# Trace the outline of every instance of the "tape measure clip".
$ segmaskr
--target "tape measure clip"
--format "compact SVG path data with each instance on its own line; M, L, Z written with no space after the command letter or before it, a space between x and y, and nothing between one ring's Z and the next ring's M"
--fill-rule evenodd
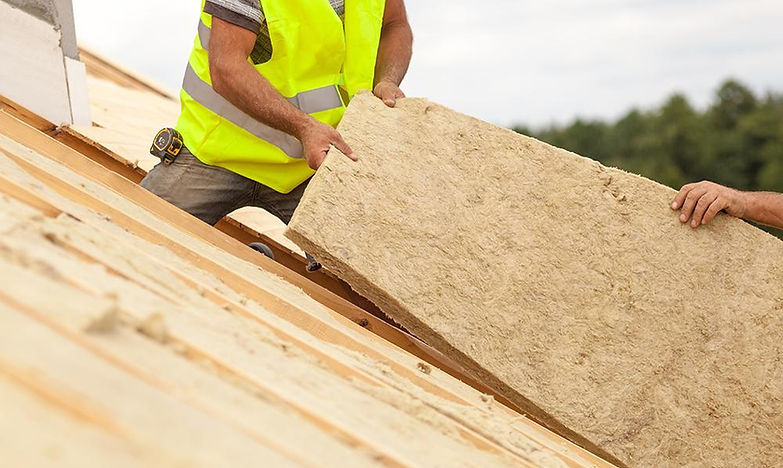
M165 164L171 164L177 157L184 145L181 134L175 128L164 128L157 133L153 141L150 151L151 154L159 158Z

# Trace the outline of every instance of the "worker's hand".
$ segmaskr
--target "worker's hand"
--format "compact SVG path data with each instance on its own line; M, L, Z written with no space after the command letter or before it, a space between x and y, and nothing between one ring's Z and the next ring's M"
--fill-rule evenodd
M309 167L315 171L319 168L326 156L331 146L334 146L352 160L357 161L357 157L343 139L341 135L335 129L312 118L300 133L299 137L304 149L304 155Z
M400 89L398 85L390 81L383 80L378 83L373 90L373 94L384 102L389 107L395 107L397 99L405 97L404 93Z
M746 203L742 192L708 181L703 181L684 185L674 199L670 207L674 210L682 209L679 219L683 224L689 221L692 228L696 228L700 225L707 224L722 210L735 217L743 217L746 210Z

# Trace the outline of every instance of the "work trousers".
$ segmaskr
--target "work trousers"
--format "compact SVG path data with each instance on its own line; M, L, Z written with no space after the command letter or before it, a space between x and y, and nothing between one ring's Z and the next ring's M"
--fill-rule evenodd
M141 182L141 186L212 226L226 215L239 208L246 206L253 206L263 208L288 224L302 196L308 181L303 183L287 194L280 193L262 184L223 168L204 164L184 147L172 164L158 163Z

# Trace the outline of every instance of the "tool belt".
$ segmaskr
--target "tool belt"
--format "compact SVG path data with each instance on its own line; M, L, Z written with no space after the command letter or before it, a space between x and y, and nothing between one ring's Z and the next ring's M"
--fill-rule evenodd
M175 129L171 128L164 128L157 133L150 149L150 153L160 159L164 164L169 165L177 158L184 145L181 134Z

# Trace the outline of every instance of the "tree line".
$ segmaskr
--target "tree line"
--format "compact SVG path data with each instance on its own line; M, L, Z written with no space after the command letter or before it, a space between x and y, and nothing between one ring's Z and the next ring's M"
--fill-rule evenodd
M658 108L646 110L632 109L614 122L578 119L567 125L554 125L536 130L525 126L514 126L514 130L576 153L596 159L607 165L624 169L663 183L677 189L685 183L706 179L743 190L766 190L783 192L783 94L769 92L759 97L745 85L735 80L727 80L717 90L709 106L701 111L694 108L682 93L673 94Z

